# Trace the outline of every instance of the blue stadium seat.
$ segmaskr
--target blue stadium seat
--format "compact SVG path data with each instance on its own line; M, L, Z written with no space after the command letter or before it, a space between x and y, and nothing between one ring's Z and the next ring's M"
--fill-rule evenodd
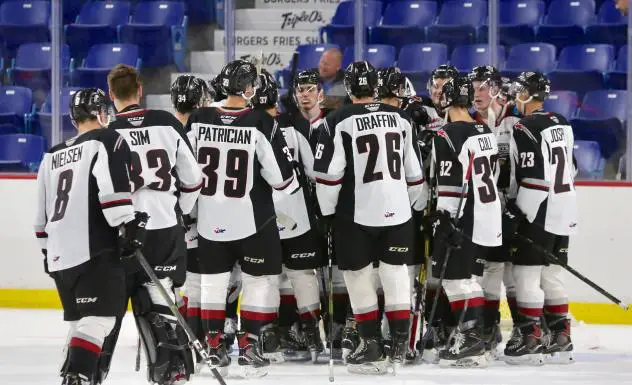
M375 44L390 44L395 46L398 54L401 47L408 44L423 43L425 36L425 31L424 27L433 23L437 15L437 3L433 1L417 0L412 1L399 1L387 4L381 24L370 29L370 43Z
M46 148L46 142L44 138L40 136L27 134L10 134L6 135L0 135L0 170L5 171L37 171L44 152Z
M444 3L442 7L436 24L432 25L427 28L427 42L442 43L448 45L450 51L457 45L473 44L476 40L476 30L478 26L484 23L487 13L487 3L481 0L451 0Z
M50 73L52 61L51 48L51 43L29 43L20 46L9 70L9 75L15 85L24 86L36 90L44 90L48 91L50 88ZM66 45L62 45L62 67L66 76L69 69L70 61L69 47ZM36 100L37 103L42 100Z
M590 24L595 18L595 4L593 0L555 0L550 4L547 16L545 17L544 24L538 28L536 36L537 40L547 42L553 44L559 49L566 45L579 44L584 43L584 26Z
M6 1L0 5L0 41L4 42L11 56L14 56L17 48L24 43L41 42L49 41L49 29L50 3L47 1Z
M456 67L460 71L470 71L474 66L488 65L490 62L490 54L488 45L482 44L459 46L454 49L451 56L450 63ZM498 55L500 63L504 62L505 56L505 50L504 46L498 46Z
M614 70L607 75L607 79L606 84L607 88L612 89L627 89L627 50L628 46L624 44L624 46L620 48L618 56L615 65Z
M578 93L580 98L587 92L604 88L605 85L604 74L609 71L614 60L614 47L610 45L593 44L595 45L574 45L563 48L559 58L556 70L550 73L550 78L553 90L572 90Z
M418 94L425 90L430 73L433 69L442 64L446 64L448 60L448 49L445 44L431 43L415 44L403 46L399 54L398 61L398 65L402 72L409 78Z
M393 66L396 59L395 51L395 47L390 45L378 45L373 44L365 46L364 59L371 63L376 69ZM354 46L350 46L345 49L344 53L342 66L345 68L354 61Z
M190 24L194 25L203 24L215 24L216 20L216 2L212 0L186 0L185 3L187 7L186 9Z
M130 5L129 1L94 1L85 3L75 23L65 26L66 43L70 46L71 52L71 56L75 58L84 58L87 54L90 47L97 44L114 43L118 41L117 32L117 26L128 22L130 11Z
M343 49L350 45L354 44L354 35L355 1L342 1L338 5L330 23L320 29L320 39L329 43L337 44ZM382 7L382 3L378 1L368 0L364 4L364 19L367 27L371 27L377 25L381 18ZM365 37L368 42L368 28ZM326 40L324 37L326 34Z
M577 179L603 179L604 175L604 167L606 162L601 153L599 143L592 141L586 141L578 140L574 142L574 155L577 162L578 174Z
M335 44L304 44L297 47L298 56L296 68L298 71L311 68L318 68L320 59L324 51L331 48L339 48L339 46Z
M587 92L583 99L582 106L578 111L577 118L571 121L575 136L579 140L589 140L598 142L600 146L602 154L607 159L620 148L624 137L624 129L623 122L626 112L626 91L602 90Z
M61 99L60 104L62 116L62 140L66 140L76 135L77 133L76 129L72 124L68 110L71 97L73 94L81 88L63 88L61 92ZM52 143L51 98L49 94L37 116L41 134L47 139L47 143L51 146L57 143Z
M588 26L585 31L586 37L586 41L590 43L595 43L612 44L617 47L621 47L627 43L627 17L623 16L615 7L613 1L610 0L603 3L599 10L597 23Z
M83 6L86 2L86 0L63 0L62 5L63 3L63 24L67 24L72 23L75 21Z
M569 120L574 117L575 112L578 106L578 97L576 93L572 91L552 91L549 96L544 102L544 110L547 111L556 112L560 114Z
M72 74L72 82L73 86L86 87L96 87L107 91L108 87L107 82L107 75L110 70L118 64L126 64L140 69L141 63L139 56L139 48L131 44L102 44L93 46L88 53L88 55L84 61L82 66L76 69Z
M538 71L547 73L555 68L556 49L553 45L545 43L525 43L513 46L510 51L503 71L507 76L514 77L519 73L523 71Z
M184 7L182 3L169 1L157 1L153 2L139 2L135 8L131 23L120 26L120 42L134 44L140 48L140 55L143 61L143 65L149 67L160 67L175 63L180 72L185 72L184 57L186 51L187 37L186 32L187 18L184 14Z
M541 0L516 0L514 1L500 1L499 6L499 27L498 34L499 44L508 46L535 41L535 26L540 23L546 8L545 3ZM488 25L482 25L479 30L479 43L488 43Z
M25 132L28 128L31 115L33 111L33 106L32 93L30 89L24 87L10 86L0 87L0 134L5 134L21 132Z

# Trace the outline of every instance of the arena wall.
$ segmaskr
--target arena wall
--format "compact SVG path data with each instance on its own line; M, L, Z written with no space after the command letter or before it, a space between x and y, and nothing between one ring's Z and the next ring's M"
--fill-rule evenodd
M579 234L571 238L569 262L573 267L624 301L632 302L632 188L632 184L613 182L582 182L578 188L580 217ZM56 308L60 306L52 280L43 272L42 255L32 229L32 223L35 215L36 185L33 175L0 175L0 228L4 230L0 234L0 307L33 308ZM576 319L596 323L621 323L632 324L632 311L625 312L582 282L568 274L567 281L571 303L571 312Z

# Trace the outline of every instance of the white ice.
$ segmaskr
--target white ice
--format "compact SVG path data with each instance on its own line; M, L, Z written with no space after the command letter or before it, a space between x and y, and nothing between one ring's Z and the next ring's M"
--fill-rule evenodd
M349 374L343 366L335 365L335 384L363 385L378 382L382 385L428 385L432 384L511 385L535 385L632 384L632 327L592 325L581 325L573 330L576 363L571 365L549 365L537 368L508 366L502 362L495 362L485 369L442 369L428 364L402 367L395 376L389 375L378 377ZM2 310L0 316L0 385L39 385L60 384L62 380L58 376L62 348L67 330L60 311L22 310ZM328 365L285 363L271 366L268 377L247 380L231 378L225 379L228 385L248 382L252 385L297 385L328 384ZM137 337L132 316L127 314L110 373L105 384L120 385L147 384L144 366L139 373L134 371ZM192 384L218 384L207 371L191 380Z

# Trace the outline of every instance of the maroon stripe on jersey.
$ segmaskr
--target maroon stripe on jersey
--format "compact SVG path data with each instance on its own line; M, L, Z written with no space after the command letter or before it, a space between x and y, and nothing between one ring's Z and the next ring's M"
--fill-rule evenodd
M69 346L71 348L79 348L87 350L94 353L99 354L101 351L101 347L93 343L77 337L73 337L70 341Z
M494 309L499 309L500 303L500 301L498 300L489 300L485 299L485 305L484 303L485 308Z
M201 317L201 310L200 308L192 307L187 307L187 311L186 315L189 317Z
M331 186L335 186L341 184L342 182L342 178L334 181L323 179L317 177L316 180L316 182L322 184Z
M201 309L201 318L204 319L225 319L225 310L215 310Z
M314 319L318 320L320 316L320 310L318 309L313 310L315 311L301 313L300 316L299 314L301 320L309 320Z
M132 200L130 199L119 199L121 200L117 200L106 202L102 202L101 205L102 208L108 208L121 206L128 205L132 205Z
M273 321L277 318L277 314L276 312L272 313L264 313L251 311L241 310L240 315L243 319L247 320L258 321L264 321L264 322L268 321Z
M399 310L395 311L386 311L385 313L388 320L398 320L409 319L410 314L410 310Z
M357 322L363 322L372 320L376 320L378 317L378 310L374 310L366 313L362 313L354 314L355 318Z
M47 238L48 236L49 235L45 232L36 232L36 237L39 238Z
M525 315L529 317L539 317L543 314L543 309L541 308L527 308L519 307L518 310L519 313Z
M135 109L127 112L123 112L115 115L118 117L118 116L125 117L132 117L142 115L144 114L146 110L144 109Z
M425 182L425 178L421 178L421 179L417 181L407 182L407 185L410 186L419 185L424 183Z
M296 300L294 296L295 295L281 295L280 298L280 302L281 304L290 305L296 304Z
M529 183L524 182L520 182L520 185L523 187L530 189L548 192L550 187L546 186Z
M566 314L568 313L569 305L567 304L563 304L559 305L546 305L544 306L544 310L549 313L562 314Z
M463 194L460 192L455 192L447 191L441 192L442 191L438 192L438 196L453 197L459 197L457 198L463 197L467 197L467 194Z
M183 186L179 189L183 192L187 193L191 193L201 189L202 186L204 182L202 180L199 184L193 187L187 187Z
M283 190L289 186L293 181L294 180L294 176L292 176L288 181L281 186L279 187L274 187L275 190Z

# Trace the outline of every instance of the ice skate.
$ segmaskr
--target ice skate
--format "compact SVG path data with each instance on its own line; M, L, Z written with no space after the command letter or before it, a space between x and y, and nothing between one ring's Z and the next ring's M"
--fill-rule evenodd
M303 330L306 344L311 356L312 362L316 363L318 360L318 355L324 351L323 343L320 336L320 331L316 319L311 319L303 323Z
M538 322L534 321L530 321L518 327L514 327L514 331L512 333L512 337L508 342L504 350L505 362L514 365L533 365L538 366L544 363L543 357L544 347L542 342L543 332Z
M66 373L63 380L61 385L91 385L92 383L89 379L79 374L75 373Z
M434 326L426 329L426 333L424 334L423 338L418 341L416 347L420 353L422 362L435 364L439 362L439 353L447 347L447 332L443 326Z
M544 352L547 363L562 364L569 364L574 363L573 350L573 344L570 335L570 321L564 317L553 321L549 323L550 334L548 340L545 345Z
M283 356L286 361L304 361L309 360L311 356L303 338L293 327L279 327L280 348L282 352Z
M382 348L378 340L374 338L368 339L361 339L359 344L355 351L347 356L346 362L349 373L380 375L386 374L388 369L388 362L385 358Z
M262 377L267 375L267 368L270 364L270 361L261 354L259 347L259 340L257 336L241 331L237 333L237 337L239 348L238 364L241 370L241 376L245 378Z
M499 343L502 342L502 335L498 323L490 327L485 327L483 330L483 339L485 343L485 349L489 359L496 360L499 358L498 347Z
M227 352L225 342L225 335L217 331L212 331L208 333L207 338L208 352L212 363L216 368L220 374L224 377L228 375L228 367L230 366L231 360Z
M235 342L235 336L237 329L237 319L233 318L227 318L225 319L223 340L226 346L226 351L229 356L233 350L233 346Z
M170 365L171 367L170 374L169 372L167 379L162 383L165 385L181 385L185 384L188 380L185 366L183 362L178 358L174 358Z
M342 359L346 362L347 357L353 352L355 351L360 343L360 337L358 332L355 327L355 321L347 321L347 324L344 328L342 332L341 344L342 354Z
M476 367L481 368L487 366L487 358L485 354L485 343L483 339L481 327L473 327L464 331L457 330L451 339L449 347L439 352L439 365L442 367L450 367L469 368Z
M280 341L279 330L276 324L272 323L266 325L261 328L260 337L262 350L261 351L264 357L268 359L271 363L275 363L275 364L284 362L284 358L283 353L280 348Z

